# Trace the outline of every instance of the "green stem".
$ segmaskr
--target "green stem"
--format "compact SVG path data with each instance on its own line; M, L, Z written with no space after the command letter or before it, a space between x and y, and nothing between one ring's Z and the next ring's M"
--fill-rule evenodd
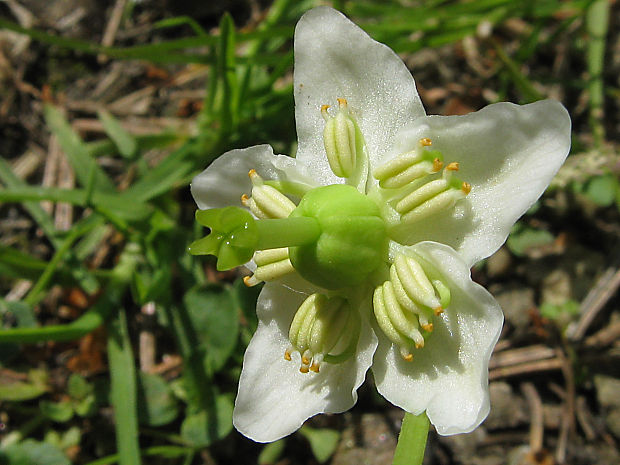
M393 465L421 465L423 461L430 423L425 411L423 413L417 416L409 413L405 413L394 456Z
M596 146L600 146L604 140L605 132L603 123L604 113L604 83L603 78L606 36L608 32L610 3L606 0L597 0L590 5L586 14L586 27L590 37L587 43L587 62L589 75L589 83L588 83L590 111L589 119Z
M315 218L307 217L290 217L282 219L268 219L256 221L258 233L258 242L256 248L258 250L304 245L316 241L322 232L318 222Z

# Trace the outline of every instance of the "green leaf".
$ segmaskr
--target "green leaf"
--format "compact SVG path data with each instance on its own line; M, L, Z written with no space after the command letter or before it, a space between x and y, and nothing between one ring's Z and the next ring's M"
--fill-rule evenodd
M20 443L11 445L0 450L0 463L8 465L71 465L68 459L58 448L51 444L39 442L32 439L28 439Z
M81 400L85 399L88 395L93 393L94 389L93 385L88 382L85 378L77 374L72 374L68 380L67 389L68 394L73 398L77 400Z
M48 391L47 382L47 376L45 371L32 369L28 374L29 380L28 382L17 382L8 384L0 383L0 401L21 401L33 399L38 397Z
M41 400L39 403L39 409L43 415L53 421L63 423L69 421L73 416L73 408L70 402L59 402L57 403L45 400Z
M231 398L226 395L221 395L216 398L215 407L215 416L211 416L204 410L189 416L183 422L181 428L181 436L195 447L206 447L210 445L214 442L225 437L232 429L232 416L233 404Z
M164 425L174 420L178 414L178 402L174 395L172 390L163 378L157 375L140 372L138 374L138 417L141 422L149 426L159 426Z
M542 316L549 319L556 320L562 319L568 317L570 318L579 314L580 307L579 303L574 300L570 299L560 305L553 304L548 302L543 303L540 307L540 312Z
M35 327L37 323L32 307L21 301L7 301L3 299L0 299L0 314L4 322L7 318L14 319L17 327Z
M338 445L340 438L340 432L335 430L327 429L315 429L305 426L298 431L309 441L313 454L319 463L324 463L333 455Z
M60 442L59 446L64 450L70 447L78 446L80 444L81 436L81 431L79 426L73 426L66 431L61 435Z
M620 185L615 176L611 174L600 176L591 179L587 184L585 189L585 193L591 201L592 200L597 205L605 207L612 205L615 201L618 190L620 190Z
M285 438L280 440L266 444L260 453L258 459L258 465L269 465L274 464L278 461L282 454L284 450L286 443Z
M72 397L73 407L77 414L83 417L88 417L93 415L96 411L97 405L94 386L81 376L77 374L72 374L68 381L67 390L68 394Z
M523 256L527 254L528 250L543 246L551 243L554 241L554 237L549 231L536 229L517 223L513 228L506 244L510 251L517 256Z
M191 289L184 297L183 301L194 330L200 344L204 347L207 366L210 373L216 372L222 368L233 351L237 342L239 317L234 298L229 290L213 286L212 287Z
M132 158L137 154L138 146L137 140L128 132L124 129L116 118L112 114L105 110L98 111L98 116L102 123L106 132L118 148L120 154L126 158Z

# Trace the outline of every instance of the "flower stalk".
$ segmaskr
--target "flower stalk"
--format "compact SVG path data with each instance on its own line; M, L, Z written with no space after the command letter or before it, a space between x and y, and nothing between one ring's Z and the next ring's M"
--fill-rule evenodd
M427 414L424 412L417 416L410 413L405 413L402 424L393 460L393 465L422 465L424 457L430 423Z

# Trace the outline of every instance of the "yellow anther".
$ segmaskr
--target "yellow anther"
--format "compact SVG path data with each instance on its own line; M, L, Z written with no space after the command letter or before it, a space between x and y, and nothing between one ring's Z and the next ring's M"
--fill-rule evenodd
M433 169L432 167L433 172L439 172L443 167L443 163L439 158L435 158L433 161Z
M428 324L421 325L424 330L428 332L432 332L434 328L433 323L426 323Z
M459 163L457 162L450 162L446 167L447 170L454 171L458 171L459 169Z
M302 365L299 370L300 372L305 374L309 372L309 367L306 365Z
M321 110L320 110L324 118L328 118L329 116L327 112L327 111L330 107L330 105L325 104L321 106Z
M466 195L470 193L471 189L471 184L467 183L468 182L463 182L461 186L461 189Z
M420 349L424 347L424 340L423 338L420 342L416 342L415 344L415 348L418 349Z
M284 354L284 359L288 361L290 361L292 360L290 351L287 349Z
M429 138L423 138L419 140L419 144L422 146L431 146L432 144L432 140Z
M346 107L347 105L347 100L343 98L337 98L338 103L340 107Z
M256 170L254 169L250 169L248 173L248 176L251 178L249 179L254 179L258 174Z
M241 202L245 207L251 198L244 193L241 197Z
M252 287L257 285L261 283L263 281L258 280L253 276L245 276L243 279L244 284L248 287Z
M308 359L305 355L304 357L303 355L301 360L303 365L309 365L310 363L310 359Z
M433 309L435 315L439 315L443 313L444 311L444 309L440 306L437 307Z
M413 354L409 353L410 354L403 355L403 359L407 362L412 362L414 357L413 358Z
M315 372L315 373L319 373L319 371L320 365L317 363L312 363L312 364L309 368L309 370Z

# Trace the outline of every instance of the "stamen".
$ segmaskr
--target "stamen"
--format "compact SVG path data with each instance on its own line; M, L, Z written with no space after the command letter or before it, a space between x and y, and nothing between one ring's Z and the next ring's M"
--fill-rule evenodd
M244 193L241 197L241 203L248 208L254 215L260 219L268 219L287 218L296 207L295 203L274 187L266 184L254 169L251 169L248 174L253 185L252 189L251 198Z
M321 106L321 113L323 117L325 120L326 121L330 119L330 117L327 111L330 107L330 105L327 105L325 104Z
M424 346L424 340L422 335L418 329L419 325L417 320L414 315L404 313L395 296L393 285L390 281L386 281L383 285L383 293L384 303L387 310L387 314L394 326L399 332L413 340L417 349Z
M443 157L439 151L424 150L423 148L432 144L421 143L426 139L421 139L419 145L414 149L408 152L402 154L392 159L380 166L374 171L373 175L379 182L380 187L386 189L394 189L402 187L416 180L437 172L441 170L443 166Z
M251 276L245 276L243 279L244 284L248 287L253 287L261 283L263 281L256 279L253 275Z
M291 353L291 352L293 349L294 348L290 347L286 349L284 355L285 360L290 361L292 360Z
M390 279L375 289L373 297L373 308L377 322L386 336L406 354L411 344L415 344L416 349L424 348L425 340L420 328L426 333L432 332L434 328L432 318L439 315L449 306L451 298L451 292L442 279L437 276L438 272L430 265L423 261L403 254L397 254L390 269ZM429 278L428 273L432 275L432 282ZM430 267L428 272L423 267Z
M270 249L256 252L254 258L255 263L259 266L263 266L290 258L289 257L288 250L287 246L282 248Z
M388 314L388 311L384 296L384 288L380 286L375 289L373 296L373 308L376 320L383 333L395 344L401 348L404 348L409 354L410 352L409 348L411 344L409 340L404 337L394 326Z
M254 255L254 262L258 265L252 276L247 276L243 278L245 286L251 287L265 281L271 281L282 277L295 271L295 270L289 258L288 247L257 251Z
M401 348L400 352L403 359L407 362L412 362L414 358L413 354L412 353L407 351L405 348Z
M345 299L338 297L328 298L321 294L313 294L304 301L295 314L289 332L289 339L291 346L285 354L285 359L294 351L301 353L301 363L300 372L305 373L311 371L318 373L323 361L330 363L341 363L354 354L359 336L359 319ZM345 348L339 355L328 354L333 348Z
M301 361L303 365L310 365L311 359L312 361L312 353L309 351L311 350L307 350L302 354Z
M464 198L471 190L471 185L461 181L453 177L452 173L458 170L459 166L457 162L450 162L443 171L441 178L426 183L406 195L402 198L394 205L394 209L402 215L400 219L401 223L411 223L425 219L434 214L448 209L454 206L456 202Z
M248 173L248 175L253 185L260 185L264 184L262 179L255 169L250 169Z
M440 308L442 308L441 313L446 308L450 306L451 300L451 292L449 288L445 285L441 279L436 279L436 278L432 280L432 284L436 292L439 296L440 301L441 305Z
M413 300L427 307L432 308L440 307L441 305L439 300L435 294L434 288L419 263L413 258L398 254L393 265L396 271L397 276L408 296Z
M431 146L432 144L432 140L429 138L422 138L419 140L419 144L422 146Z
M399 213L403 214L408 212L419 206L447 189L448 185L446 180L442 179L438 179L427 183L422 186L403 198L396 204L395 209Z
M289 258L276 262L260 266L255 270L254 275L255 278L261 281L272 281L282 277L295 271L295 270Z
M354 121L348 111L347 101L342 98L338 98L339 110L335 117L331 117L327 112L328 106L324 105L321 108L321 112L326 122L323 135L325 149L330 167L336 176L341 177L349 177L354 173L357 159L356 127Z

